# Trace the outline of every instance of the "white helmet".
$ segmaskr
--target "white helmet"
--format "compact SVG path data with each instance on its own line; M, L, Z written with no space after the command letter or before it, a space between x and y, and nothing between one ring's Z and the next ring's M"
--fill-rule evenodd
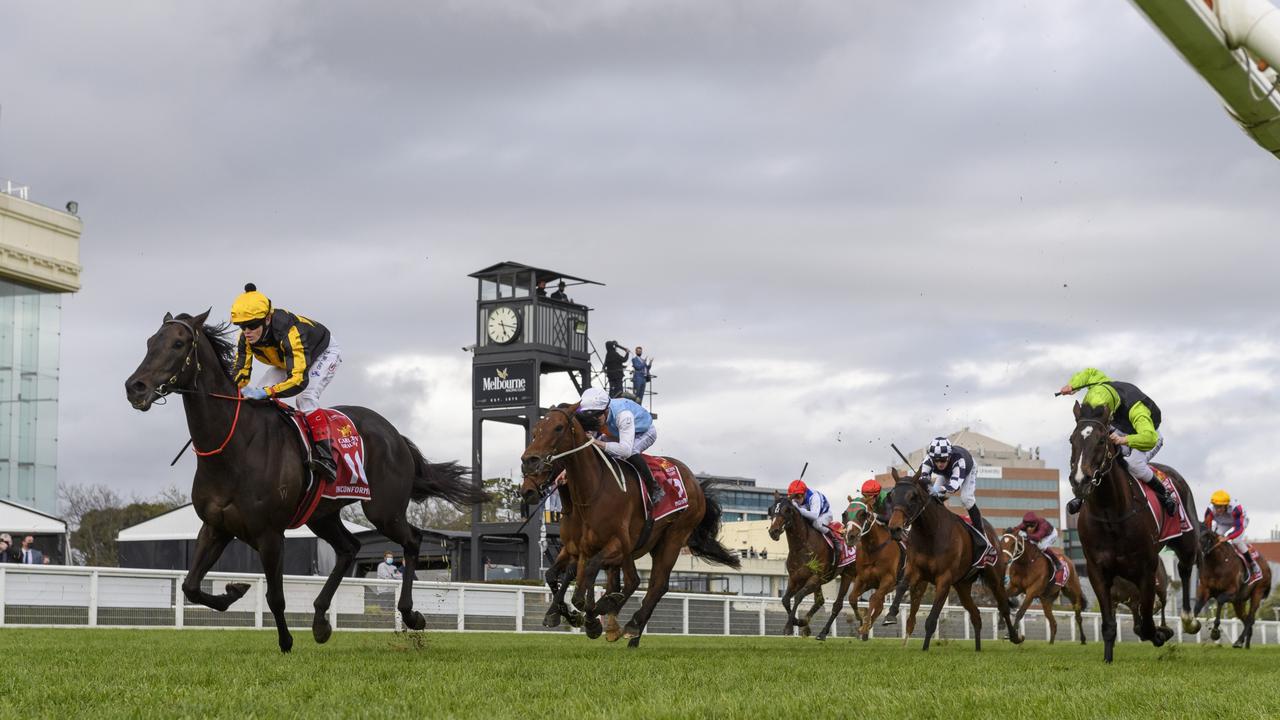
M929 458L936 460L950 457L952 450L951 444L947 438L943 437L936 437L930 444L927 451Z
M606 390L596 387L589 388L582 394L579 405L579 411L583 411L587 412L604 410L609 405L609 396Z

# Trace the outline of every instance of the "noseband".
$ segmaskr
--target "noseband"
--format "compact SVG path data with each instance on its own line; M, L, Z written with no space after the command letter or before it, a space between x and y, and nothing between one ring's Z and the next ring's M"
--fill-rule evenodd
M156 395L158 399L163 399L173 392L198 392L199 377L202 369L198 355L198 340L199 336L192 326L183 321L175 319L165 320L161 325L176 324L191 332L191 345L183 362L167 381L154 388L152 392ZM179 378L191 365L194 358L196 370L195 379L191 388L176 387Z
M1102 441L1107 444L1107 450L1104 460L1087 480L1094 487L1100 485L1102 480L1111 470L1114 465L1115 458L1119 453L1119 449L1110 447L1110 443L1105 439ZM1110 435L1110 428L1105 424L1099 421L1090 419L1083 419L1078 421L1077 429L1079 429L1079 424L1090 424L1097 427L1106 435ZM1075 486L1074 478L1071 485Z

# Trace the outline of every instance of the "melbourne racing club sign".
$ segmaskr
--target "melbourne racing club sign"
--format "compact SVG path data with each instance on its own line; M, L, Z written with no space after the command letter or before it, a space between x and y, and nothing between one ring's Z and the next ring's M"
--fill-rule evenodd
M473 365L473 402L475 407L493 407L527 405L535 401L535 384L537 380L535 362L531 360L510 363L477 365Z

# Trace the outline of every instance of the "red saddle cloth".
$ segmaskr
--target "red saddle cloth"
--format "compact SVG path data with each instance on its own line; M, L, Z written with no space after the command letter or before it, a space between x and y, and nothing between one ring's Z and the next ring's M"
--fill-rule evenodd
M1050 558L1054 565L1055 569L1052 580L1053 584L1059 587L1065 587L1067 583L1069 575L1069 568L1068 561L1062 557L1052 553L1045 553L1052 556Z
M838 558L835 566L841 568L846 567L850 564L856 561L857 548L856 544L852 545L847 544L842 536L823 535L827 544L834 549L838 548Z
M1177 506L1177 512L1173 515L1165 515L1155 492L1144 483L1134 480L1142 490L1146 498L1148 506L1159 528L1158 542L1162 542L1191 531L1192 525L1186 514L1182 499L1167 474L1157 467L1152 466L1155 475L1173 496Z
M1262 577L1261 567L1263 561L1259 552L1251 544L1248 547L1249 556L1253 559L1256 570L1249 572L1249 564L1246 558L1237 550L1237 555L1241 557L1245 567L1245 572L1248 573L1245 582L1245 586L1250 586L1259 581Z
M652 508L651 513L654 521L688 508L689 500L679 468L666 458L644 454L643 457L657 483L663 487L663 495L657 506ZM639 485L647 507L650 503L650 498L643 482Z
M292 411L288 412L300 434L304 448L310 449L307 424L311 425L311 432L319 440L328 439L333 450L333 458L338 470L336 479L310 483L310 488L289 526L295 528L305 524L322 498L369 500L371 496L365 471L362 439L351 419L339 411L327 408L308 415Z

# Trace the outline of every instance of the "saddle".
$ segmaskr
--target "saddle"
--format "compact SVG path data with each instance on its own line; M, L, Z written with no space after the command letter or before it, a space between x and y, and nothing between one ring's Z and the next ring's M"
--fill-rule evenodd
M973 559L972 565L968 574L970 577L987 568L994 566L999 554L994 543L979 529L974 527L968 517L960 516L960 520L965 528L975 536Z
M303 462L307 474L302 500L290 521L289 528L296 528L307 522L323 498L369 500L371 496L368 480L365 474L362 438L350 418L340 411L326 408L322 410L328 426L319 430L308 428L307 415L277 400L276 406L285 421L298 431ZM333 480L318 481L310 466L312 448L309 431L326 433L333 451L333 461L337 467L337 477Z

